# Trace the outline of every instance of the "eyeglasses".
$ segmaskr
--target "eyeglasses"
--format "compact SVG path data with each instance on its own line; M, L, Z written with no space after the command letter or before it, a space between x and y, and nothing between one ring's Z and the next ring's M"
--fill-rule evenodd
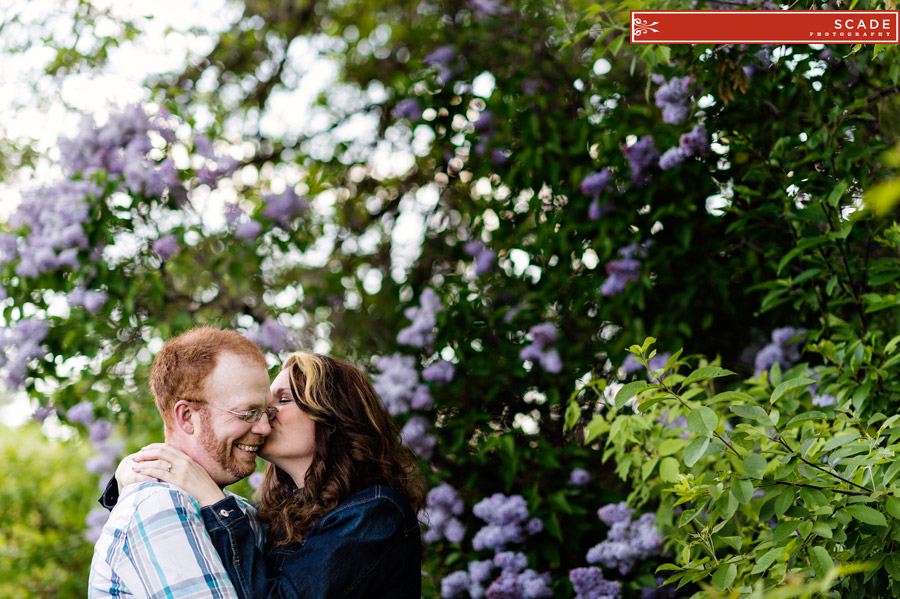
M256 408L246 411L239 411L222 408L200 400L188 399L187 401L194 403L199 403L234 415L246 423L255 423L259 421L264 413L270 421L278 414L279 410L276 406L270 406L262 410Z

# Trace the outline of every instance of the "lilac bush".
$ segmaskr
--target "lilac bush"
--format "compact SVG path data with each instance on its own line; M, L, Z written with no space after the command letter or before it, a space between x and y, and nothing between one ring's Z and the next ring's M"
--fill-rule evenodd
M383 401L390 414L394 416L405 413L412 409L420 410L429 408L433 401L427 386L421 383L419 377L419 372L416 367L416 360L411 356L396 353L390 356L381 356L376 362L376 366L379 371L372 376L374 388Z
M520 359L538 364L546 371L552 373L559 373L562 368L562 362L558 350L549 346L557 341L557 329L553 323L546 322L530 328L528 335L531 339L531 343L522 348L519 353Z
M437 323L437 314L444 309L440 299L433 289L427 287L421 294L418 307L410 307L404 313L406 317L412 321L411 325L399 331L397 335L397 343L421 348L431 346L434 341L434 330Z
M460 543L463 539L465 530L458 517L464 512L464 505L457 491L447 483L442 483L429 491L426 497L426 508L421 516L426 526L424 540L428 543L436 543L443 539L455 543Z

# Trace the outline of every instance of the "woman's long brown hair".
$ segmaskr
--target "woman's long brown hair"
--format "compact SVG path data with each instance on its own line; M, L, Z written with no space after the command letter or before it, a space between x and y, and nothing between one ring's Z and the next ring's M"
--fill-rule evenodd
M283 368L289 370L292 395L298 406L314 420L315 438L315 453L305 478L303 488L297 489L290 475L272 464L267 465L259 491L260 502L258 513L261 520L268 525L268 540L277 544L301 541L317 521L342 501L372 485L388 486L404 494L417 512L424 507L424 492L415 459L411 452L400 444L397 427L364 374L349 362L323 355L300 352L290 355Z

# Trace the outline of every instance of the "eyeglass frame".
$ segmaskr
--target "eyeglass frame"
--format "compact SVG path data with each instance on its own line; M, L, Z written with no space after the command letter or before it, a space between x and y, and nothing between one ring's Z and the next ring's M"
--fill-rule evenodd
M242 421L249 424L255 424L261 420L263 414L265 414L270 422L278 414L279 410L278 406L271 405L262 410L255 408L245 411L240 411L219 407L202 400L192 399L186 399L185 401L202 404L219 410L224 411L236 416ZM254 414L256 414L256 418L252 419Z

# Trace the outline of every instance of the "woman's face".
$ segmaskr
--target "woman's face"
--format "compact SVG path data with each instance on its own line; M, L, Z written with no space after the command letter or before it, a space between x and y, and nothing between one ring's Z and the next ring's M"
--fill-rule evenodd
M271 386L273 405L280 409L278 414L271 422L271 431L259 451L259 456L277 466L291 475L299 487L311 462L315 451L315 423L297 404L290 388L289 370L282 370L274 380Z

